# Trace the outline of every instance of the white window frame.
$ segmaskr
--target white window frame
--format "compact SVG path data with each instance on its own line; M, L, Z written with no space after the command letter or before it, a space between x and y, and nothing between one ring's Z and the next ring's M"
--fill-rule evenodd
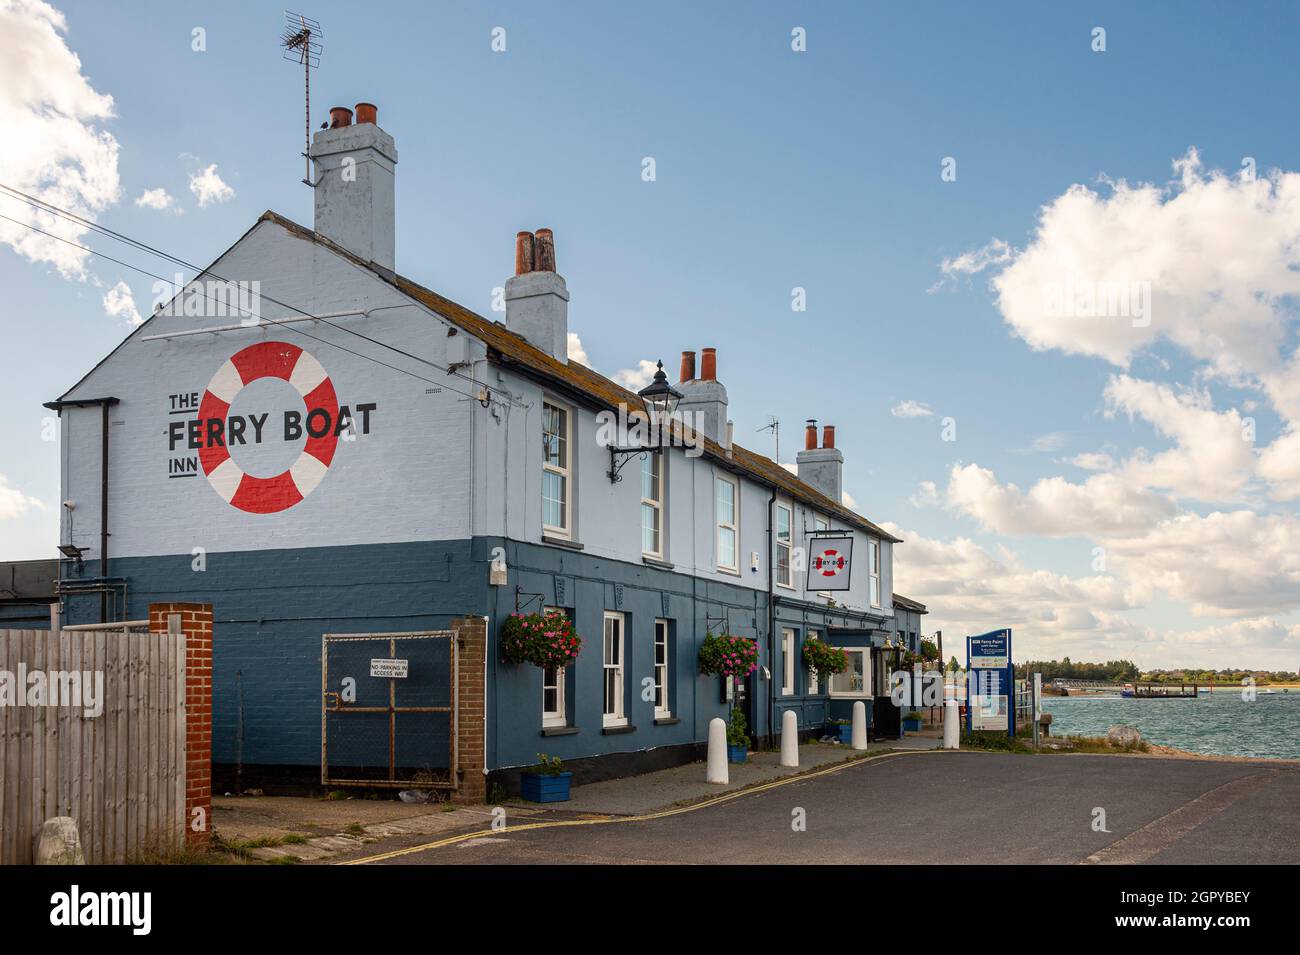
M792 628L782 628L781 635L782 661L782 682L781 695L789 696L794 694L795 666L794 648L796 643L795 632Z
M542 668L542 727L563 727L568 725L565 692L567 668L558 666L554 671L555 677L556 709L549 712L546 708L547 668ZM562 607L543 607L543 614L554 613L566 614Z
M860 692L835 690L834 679L836 675L832 675L828 688L828 695L834 699L872 699L872 677L870 648L862 647L840 647L849 656L856 654L862 656L863 688Z
M719 570L739 575L741 546L740 535L740 483L736 479L716 473L713 498L715 521L715 541L716 565ZM718 485L724 483L733 489L732 504L732 522L724 522L719 519L718 510ZM722 533L725 528L732 532L734 544L733 548L734 564L727 565L722 562L722 550L721 545Z
M830 531L829 519L814 515L814 531ZM823 598L831 598L833 594L829 591L819 591L816 595Z
M658 454L646 452L642 460L641 481L642 490L641 503L641 532L643 556L663 560L665 551L664 502L666 484L665 473L666 454ZM646 508L652 508L655 518L658 550L647 550L645 546L645 524ZM645 497L645 468L647 464L657 471L658 498L649 498Z
M542 514L543 532L549 536L572 539L572 530L573 500L572 455L574 414L572 408L544 398L542 412L543 472L558 474L562 482L563 505L562 516L564 527L546 524L545 505ZM550 462L550 457L546 449L546 413L548 408L559 412L563 417L563 453L561 462L557 465ZM542 494L545 495L545 479L543 478Z
M870 605L874 608L881 608L881 569L882 545L879 539L872 538L868 540Z
M625 697L626 649L625 614L614 611L605 611L603 618L602 645L602 723L605 728L628 726ZM610 664L609 644L611 623L616 628L617 644L616 663ZM611 702L611 677L612 683L613 710L609 709Z
M657 617L654 622L654 639L652 660L654 667L654 687L657 701L654 708L655 719L671 718L670 682L671 648L669 620Z
M817 671L808 667L807 692L808 695L818 695L820 692L820 677ZM805 634L805 641L812 639L821 640L820 632L816 631L807 631Z
M781 541L779 520L774 517L773 538L775 551L773 557L776 585L788 589L794 590L794 577L792 561L793 553L793 539L794 517L793 507L788 503L777 501L774 507L778 516L783 510L787 517L787 538L784 545ZM785 560L785 579L781 579L781 556L783 548Z

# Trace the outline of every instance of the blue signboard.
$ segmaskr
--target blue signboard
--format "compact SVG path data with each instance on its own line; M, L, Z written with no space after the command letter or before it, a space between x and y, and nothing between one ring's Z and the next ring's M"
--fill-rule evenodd
M967 731L1007 729L1009 737L1015 736L1015 708L1011 632L1009 628L967 638Z

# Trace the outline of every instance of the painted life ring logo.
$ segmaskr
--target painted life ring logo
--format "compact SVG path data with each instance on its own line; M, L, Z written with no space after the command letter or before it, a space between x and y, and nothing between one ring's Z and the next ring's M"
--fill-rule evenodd
M378 407L373 403L357 404L358 422L347 405L340 406L332 380L314 356L295 345L273 341L248 346L232 356L215 373L200 397L196 392L171 396L172 414L187 415L189 419L169 421L169 449L174 455L179 445L198 455L169 461L169 477L193 477L201 470L216 493L231 506L250 513L267 514L282 512L301 502L320 484L332 464L340 439L353 440L358 432L369 434L371 413ZM277 422L266 407L271 402L283 405ZM267 461L275 462L267 474Z
M813 562L813 570L823 577L830 578L837 577L847 569L848 563L846 556L834 548L827 548L815 555Z

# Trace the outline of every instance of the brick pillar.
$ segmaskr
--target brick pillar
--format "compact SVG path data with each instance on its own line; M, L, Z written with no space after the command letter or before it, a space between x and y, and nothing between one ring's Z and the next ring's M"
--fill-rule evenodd
M185 697L186 743L185 829L187 843L203 843L209 839L211 832L212 652L213 609L211 604L187 603L150 604L149 611L149 632L168 633L177 629L185 635Z
M481 617L468 617L452 621L453 636L458 642L458 757L459 787L453 794L453 801L464 803L483 802L486 798L484 734L485 726L485 676L484 669L487 639L487 620Z

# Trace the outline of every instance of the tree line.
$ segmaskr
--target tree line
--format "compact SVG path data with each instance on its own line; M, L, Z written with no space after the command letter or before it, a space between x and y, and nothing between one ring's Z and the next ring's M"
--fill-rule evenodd
M1258 681L1293 682L1300 678L1296 672L1234 669L1185 669L1141 671L1136 664L1128 660L1116 660L1100 663L1072 661L1068 656L1059 661L1028 661L1016 666L1018 676L1040 672L1045 683L1055 679L1068 679L1109 682L1238 683L1244 678L1253 677Z

